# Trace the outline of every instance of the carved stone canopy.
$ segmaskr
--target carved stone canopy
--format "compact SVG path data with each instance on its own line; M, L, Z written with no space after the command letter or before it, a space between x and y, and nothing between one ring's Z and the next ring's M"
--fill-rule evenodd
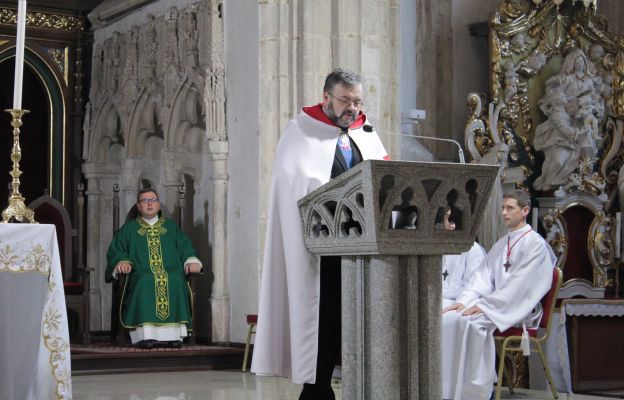
M469 249L474 242L479 219L483 211L498 170L497 166L439 163L367 160L304 197L298 203L303 221L305 246L315 254L427 254L431 255L457 254ZM457 216L456 229L452 231L443 229L440 222L447 208L452 208Z
M90 13L89 13L88 18L96 29L109 25L131 11L148 4L154 2L154 0L105 0Z

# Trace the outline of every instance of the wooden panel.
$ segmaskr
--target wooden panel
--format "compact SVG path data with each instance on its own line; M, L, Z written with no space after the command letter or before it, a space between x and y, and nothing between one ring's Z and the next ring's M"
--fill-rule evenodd
M563 213L567 226L568 244L567 249L568 253L566 259L565 266L563 269L564 275L563 279L564 283L571 279L583 279L589 282L593 282L593 272L588 251L588 233L592 222L595 216L591 210L583 206L576 206L568 209Z
M574 392L602 390L624 389L624 345L624 318L612 317L595 317L573 316L568 318L570 360L572 379L572 388Z

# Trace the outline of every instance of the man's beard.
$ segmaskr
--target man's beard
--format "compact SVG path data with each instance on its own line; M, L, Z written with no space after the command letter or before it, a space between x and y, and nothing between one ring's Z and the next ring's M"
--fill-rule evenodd
M346 109L338 116L335 112L333 107L333 103L331 101L325 104L324 111L325 113L331 121L335 123L339 127L343 128L347 128L357 119L357 114L350 110Z

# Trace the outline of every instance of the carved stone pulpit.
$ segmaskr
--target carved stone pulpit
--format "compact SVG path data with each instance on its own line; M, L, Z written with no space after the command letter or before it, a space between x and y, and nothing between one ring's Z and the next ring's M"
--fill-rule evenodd
M298 202L303 221L305 246L316 255L342 255L342 399L441 399L441 289L442 285L441 254L457 254L466 251L472 246L485 205L498 171L498 166L439 163L367 160L307 195ZM449 207L455 216L456 230L444 230L442 217Z

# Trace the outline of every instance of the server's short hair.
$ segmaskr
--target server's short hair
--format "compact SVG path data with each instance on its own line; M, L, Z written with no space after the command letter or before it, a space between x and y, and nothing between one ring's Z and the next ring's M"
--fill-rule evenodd
M515 199L521 208L528 207L530 208L531 206L530 194L526 191L519 189L512 189L503 194L503 199L510 198Z

